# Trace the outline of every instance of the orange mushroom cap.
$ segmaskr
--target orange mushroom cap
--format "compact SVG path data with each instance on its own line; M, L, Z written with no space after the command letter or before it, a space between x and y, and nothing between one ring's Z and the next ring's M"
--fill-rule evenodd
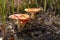
M25 14L12 14L14 15L10 15L9 18L14 19L25 20L29 19L30 18L29 15Z
M28 12L36 12L41 11L41 8L26 8L25 11Z

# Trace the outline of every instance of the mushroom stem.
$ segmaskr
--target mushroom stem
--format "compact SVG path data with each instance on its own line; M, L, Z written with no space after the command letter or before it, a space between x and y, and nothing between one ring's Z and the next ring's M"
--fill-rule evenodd
M25 25L26 24L22 24L22 22L20 26L21 29L20 30L22 31Z
M18 31L22 31L20 29L20 24L18 19L17 28L18 26Z
M17 29L19 32L23 30L24 25L22 24L20 20L16 20L15 24L17 25Z
M33 13L31 13L31 18L34 19L35 18L35 14Z
M25 25L23 22L22 24L20 20L19 19L17 25L18 27L18 31L22 31Z
M20 23L18 22L21 22L17 19L18 20L14 20L14 22L17 26L17 30L20 31Z

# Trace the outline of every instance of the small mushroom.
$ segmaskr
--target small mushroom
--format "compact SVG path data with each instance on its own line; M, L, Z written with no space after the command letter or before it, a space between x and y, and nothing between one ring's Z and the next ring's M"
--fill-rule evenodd
M29 21L30 18L29 15L25 14L15 14L11 15L8 17L16 21L15 24L17 24L18 28L18 30L22 30L23 29L25 24Z
M40 11L41 11L41 8L26 8L25 11L29 13L31 13L31 18L34 19L35 18L35 14Z

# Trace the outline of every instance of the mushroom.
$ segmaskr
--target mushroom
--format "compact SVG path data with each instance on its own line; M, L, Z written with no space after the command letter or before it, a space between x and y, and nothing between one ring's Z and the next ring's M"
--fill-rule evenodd
M41 11L41 8L26 8L25 11L29 13L31 13L31 18L34 19L35 18L35 14L40 11Z
M30 15L24 14L15 14L11 15L8 17L16 21L15 24L17 24L18 28L18 30L22 30L23 29L25 24L28 22L30 17L28 16Z

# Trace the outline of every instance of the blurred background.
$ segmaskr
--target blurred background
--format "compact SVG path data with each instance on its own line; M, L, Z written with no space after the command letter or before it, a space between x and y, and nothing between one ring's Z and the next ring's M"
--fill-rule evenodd
M58 40L60 40L60 36L59 37L57 37L57 35L53 34L56 33L60 35L59 33L60 33L60 0L0 0L0 26L1 27L0 30L2 30L2 31L5 34L6 33L6 35L4 35L4 38L6 38L5 36L11 31L9 31L7 32L7 30L10 30L7 28L12 27L12 29L14 29L13 26L15 27L17 25L13 24L13 21L7 17L9 17L9 15L12 15L12 14L19 14L22 13L23 15L24 13L28 13L24 10L25 8L41 8L42 10L41 12L38 12L36 19L32 20L29 21L29 23L26 24L25 26L28 28L29 28L28 26L33 27L34 26L34 27L37 26L37 27L40 27L41 30L40 31L43 31L43 33L39 32L36 34L41 33L40 36L38 39L35 39L35 40L38 40L38 39L40 40L39 38L41 37L42 39L41 40L43 40L45 38L46 35L45 34L48 33L48 35L50 39L50 36L52 37L55 37L54 40L55 40L55 38L58 38ZM32 33L31 30L29 30L29 29L25 30L25 32L23 31L24 33L23 34L26 35L24 34L28 30L29 32L28 32L28 36L30 36L29 34ZM49 29L49 31L48 32L47 31L45 33L44 30L48 30ZM32 38L35 38L35 36L32 35L30 35L33 36ZM43 26L42 29L41 28L40 26L42 25ZM17 40L17 37L14 35L14 37L16 37L16 40ZM49 32L51 32L51 35L49 34ZM30 38L31 40L33 40L33 39L31 39L30 37L27 37ZM51 17L49 15L51 15ZM42 19L40 19L41 17ZM46 26L47 24L48 26ZM33 31L34 28L32 30ZM4 32L4 30L6 31ZM29 40L28 38L27 40ZM49 40L48 38L47 40ZM10 36L13 37L13 36ZM44 24L44 23L46 23ZM42 29L44 29L42 30ZM50 30L50 29L52 29ZM52 31L54 31L52 32ZM49 22L49 23L48 22ZM52 23L52 24L51 23ZM46 24L46 25L45 25ZM50 24L51 24L51 25ZM53 25L53 26L52 26ZM45 26L46 26L46 27ZM52 27L51 27L52 26ZM50 28L51 27L51 28ZM47 29L48 28L48 29ZM38 30L38 29L37 29ZM36 31L36 30L35 30ZM19 34L19 33L18 34ZM21 34L21 33L20 33ZM26 33L27 34L27 33ZM9 34L10 35L10 34ZM50 36L49 35L50 35ZM52 36L53 35L53 36ZM47 38L47 37L46 37ZM8 39L8 38L7 39ZM21 39L21 38L20 38ZM52 40L53 40L53 39Z

